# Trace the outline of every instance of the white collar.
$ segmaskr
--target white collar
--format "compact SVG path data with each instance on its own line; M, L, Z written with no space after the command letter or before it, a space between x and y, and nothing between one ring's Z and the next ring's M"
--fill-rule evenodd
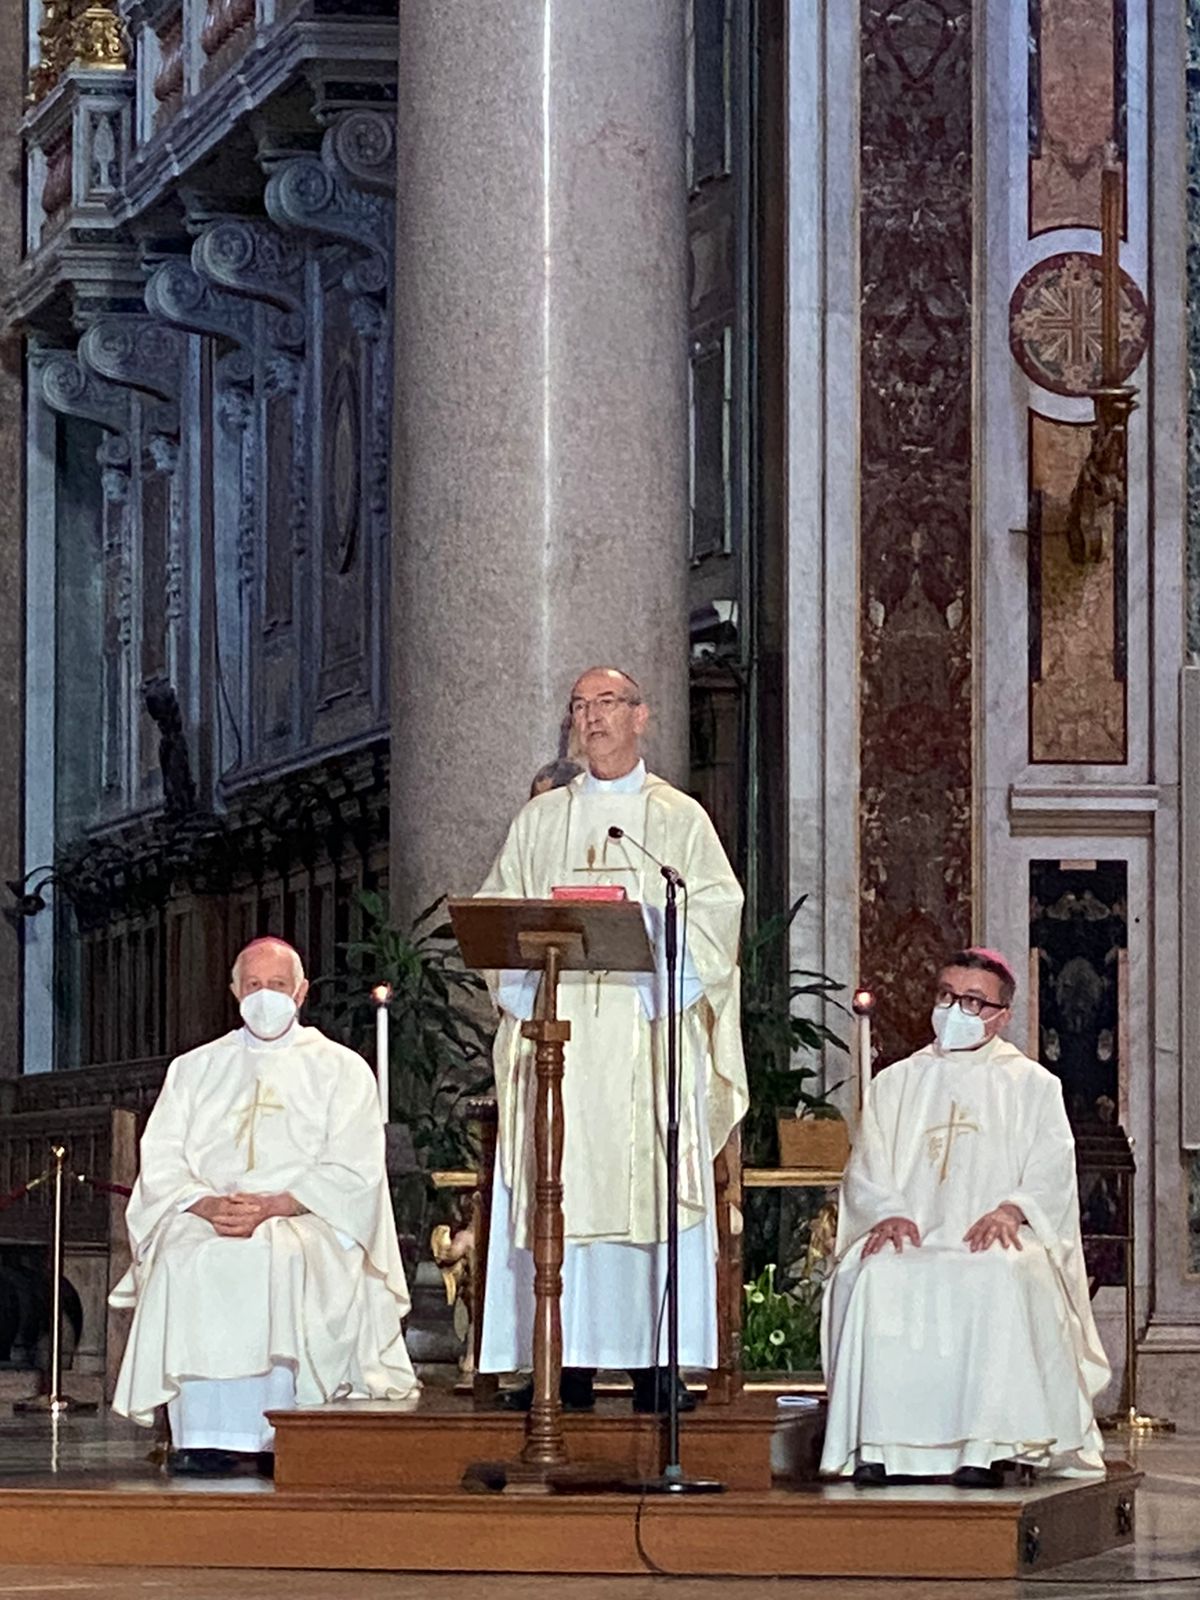
M634 768L628 773L620 777L608 780L599 778L589 772L585 774L580 791L585 794L599 793L608 794L632 794L640 792L645 782L647 773L644 760L640 759Z
M298 1043L301 1030L298 1020L294 1020L283 1034L273 1039L263 1039L256 1035L243 1023L239 1031L239 1043L244 1047L252 1050L269 1051L290 1047Z

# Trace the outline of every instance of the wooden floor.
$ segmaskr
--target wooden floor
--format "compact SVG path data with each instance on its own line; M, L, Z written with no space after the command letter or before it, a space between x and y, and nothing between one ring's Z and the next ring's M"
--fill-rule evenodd
M778 1423L772 1397L749 1398L739 1407L707 1407L685 1421L684 1468L706 1460L729 1480L775 1459L775 1484L732 1488L717 1496L672 1500L636 1492L531 1497L467 1492L444 1481L468 1453L505 1454L520 1438L519 1420L428 1396L412 1412L352 1406L296 1415L278 1433L280 1481L171 1479L146 1462L148 1439L82 1420L66 1424L61 1445L48 1458L46 1424L0 1425L0 1551L22 1565L179 1566L453 1572L818 1576L1004 1577L1036 1572L1132 1541L1137 1472L1117 1464L1106 1479L974 1493L926 1483L870 1492L809 1481L813 1425ZM645 1464L658 1458L659 1431L616 1400L602 1403L597 1419L572 1419L572 1444L596 1441L612 1455ZM335 1481L357 1472L358 1487Z

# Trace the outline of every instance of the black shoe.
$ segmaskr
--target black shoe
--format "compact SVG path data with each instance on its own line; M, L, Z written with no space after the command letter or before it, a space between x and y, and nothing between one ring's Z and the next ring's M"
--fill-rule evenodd
M886 1487L889 1481L884 1465L876 1462L859 1462L853 1472L851 1481L855 1487L864 1488L875 1488Z
M961 1489L998 1489L1003 1487L1003 1477L994 1467L962 1466L954 1472L950 1480L952 1486Z
M630 1372L633 1383L633 1396L632 1405L635 1413L652 1414L666 1414L669 1409L668 1368L658 1367L645 1369L635 1369ZM694 1411L698 1403L697 1397L688 1390L680 1377L677 1388L677 1408L680 1414Z
M594 1372L590 1369L563 1368L560 1378L560 1401L565 1412L590 1412L595 1408ZM524 1413L531 1409L533 1401L533 1379L519 1387L503 1391L499 1398L499 1405L504 1409Z
M227 1475L235 1471L238 1465L238 1457L228 1450L199 1448L195 1449L173 1449L167 1452L166 1469L171 1475L201 1476L206 1477Z

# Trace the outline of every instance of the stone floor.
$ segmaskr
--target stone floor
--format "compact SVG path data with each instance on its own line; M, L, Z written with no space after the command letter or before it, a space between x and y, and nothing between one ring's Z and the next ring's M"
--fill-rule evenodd
M673 1600L762 1600L763 1580L580 1577L573 1579L517 1577L472 1577L279 1571L191 1570L152 1567L118 1570L74 1567L34 1568L0 1564L0 1600L8 1596L76 1596L83 1600L375 1600L464 1600L638 1600L669 1593ZM1147 1475L1138 1500L1138 1540L1133 1547L1056 1569L1042 1578L1013 1582L810 1581L768 1580L772 1600L872 1600L966 1600L977 1595L992 1600L1105 1600L1133 1594L1159 1600L1196 1600L1200 1595L1200 1435L1114 1442L1113 1447ZM99 1476L150 1488L162 1482L150 1456L152 1436L98 1419L68 1419L54 1429L47 1420L0 1416L0 1485L54 1476L65 1484ZM272 1493L268 1484L246 1479L239 1486L247 1493Z

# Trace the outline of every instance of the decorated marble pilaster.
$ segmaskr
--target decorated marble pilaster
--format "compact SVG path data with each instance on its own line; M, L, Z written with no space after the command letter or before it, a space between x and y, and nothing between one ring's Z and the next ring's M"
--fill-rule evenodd
M678 782L686 770L687 366L684 6L677 0L626 0L599 8L588 0L483 0L467 9L433 0L401 0L399 73L392 663L392 899L398 916L446 890L471 891L481 879L537 768L556 753L568 690L576 672L595 662L614 662L637 675L654 710L651 764Z
M862 0L860 30L860 589L860 977L879 994L875 1031L884 1061L904 1055L928 1039L929 976L944 953L970 940L972 925L972 513L973 82L975 18L970 0L943 0L913 8Z

